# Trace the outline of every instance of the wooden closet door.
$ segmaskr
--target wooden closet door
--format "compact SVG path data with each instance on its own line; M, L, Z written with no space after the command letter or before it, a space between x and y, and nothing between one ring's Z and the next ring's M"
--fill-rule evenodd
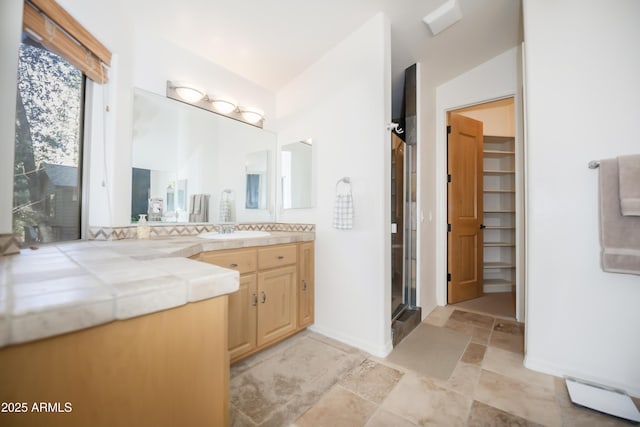
M448 263L448 303L454 303L481 296L483 292L483 232L481 227L483 219L483 123L458 114L450 114L450 131L448 135L448 173L451 179L448 185Z

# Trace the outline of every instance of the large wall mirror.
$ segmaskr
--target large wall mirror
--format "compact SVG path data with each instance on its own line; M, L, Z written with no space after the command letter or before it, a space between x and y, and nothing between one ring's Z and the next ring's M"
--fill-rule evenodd
M311 139L306 140L290 143L282 146L280 152L280 167L281 175L280 179L281 193L281 207L284 209L313 208L313 184L312 180L313 174L313 144Z
M158 95L134 88L134 109L132 155L132 186L131 217L133 222L137 221L140 214L147 214L150 221L173 222L227 222L230 206L234 214L234 223L274 222L275 188L276 135L268 131Z

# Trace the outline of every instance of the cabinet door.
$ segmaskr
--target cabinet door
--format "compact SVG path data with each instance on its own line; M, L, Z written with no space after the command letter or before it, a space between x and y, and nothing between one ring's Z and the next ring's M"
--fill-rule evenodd
M314 321L314 242L301 243L299 248L298 265L298 327L302 328L312 324Z
M239 357L255 349L257 344L256 335L257 309L258 298L257 289L257 281L256 274L249 274L240 276L239 290L229 295L228 310L228 343L229 357L232 362Z
M295 264L258 273L258 296L259 300L258 307L257 344L260 346L275 341L279 338L287 335L296 329L296 309L297 297L296 293L297 273Z

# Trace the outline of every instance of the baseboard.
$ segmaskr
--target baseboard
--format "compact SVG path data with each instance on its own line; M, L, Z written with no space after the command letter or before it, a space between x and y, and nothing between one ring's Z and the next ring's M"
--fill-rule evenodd
M389 338L382 346L372 346L371 343L363 341L361 339L345 335L338 332L323 328L315 324L307 328L313 331L345 344L351 346L377 357L383 358L390 354L393 349L391 338Z
M562 378L566 377L570 377L599 385L613 389L620 390L631 396L640 398L640 384L627 383L623 383L609 379L596 376L589 373L557 365L544 360L538 359L525 355L524 360L524 366L529 369Z

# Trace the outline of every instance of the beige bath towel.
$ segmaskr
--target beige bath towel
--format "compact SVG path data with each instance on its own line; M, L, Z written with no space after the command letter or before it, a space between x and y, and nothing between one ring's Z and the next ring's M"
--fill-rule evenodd
M628 155L618 157L619 176L619 187L622 215L627 216L640 216L640 154L636 155Z
M601 253L602 267L604 271L617 273L640 274L640 216L623 216L620 207L618 167L618 159L607 159L600 162L600 237L602 249Z

